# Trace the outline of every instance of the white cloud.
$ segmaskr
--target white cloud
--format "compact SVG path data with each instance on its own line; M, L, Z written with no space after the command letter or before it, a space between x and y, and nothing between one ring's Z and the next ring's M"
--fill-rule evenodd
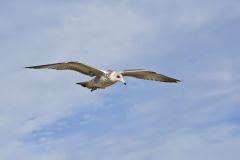
M216 37L214 31L208 28L217 28L227 20L239 17L238 2L234 1L225 2L221 1L198 2L190 1L133 1L116 2L110 1L86 1L80 2L76 1L66 2L47 1L24 3L16 2L8 5L9 10L1 10L0 20L3 24L0 28L1 39L1 58L0 70L2 75L0 85L1 89L0 114L0 158L9 160L18 158L25 159L49 159L54 160L77 159L141 159L206 159L236 159L239 155L236 149L239 144L239 137L233 135L239 132L239 127L233 122L226 121L237 111L236 107L239 103L238 66L239 57L234 53L224 53L230 47L218 45L223 43L225 39ZM118 94L113 86L108 90L92 93L73 84L86 78L75 73L48 71L40 71L24 70L22 66L62 61L79 60L104 69L112 68L120 69L124 67L139 67L166 71L175 74L184 81L177 85L155 85L158 83L143 82L129 79L131 85L127 89L117 88ZM53 125L63 119L82 115L83 122L78 122L87 127L83 130L79 129L71 134L67 134L62 137L55 134ZM29 142L22 139L36 133L37 141ZM97 132L102 129L102 134L89 135L90 132ZM69 124L71 129L71 121L66 124L62 124L62 128ZM200 34L211 36L198 38ZM203 45L206 50L197 51ZM46 131L42 135L38 135L42 130ZM201 55L206 51L212 54Z
M120 8L116 6L111 6L103 4L95 4L87 3L67 6L68 9L73 9L67 11L60 5L53 7L52 5L48 6L44 3L14 3L9 6L9 10L16 10L16 14L10 14L9 20L5 19L6 25L2 29L1 33L5 32L12 41L5 41L3 51L7 54L3 56L1 67L3 77L1 80L1 88L5 89L0 92L2 98L0 112L1 121L0 125L1 129L1 146L8 148L17 141L33 131L41 128L58 120L72 115L75 110L84 110L91 105L93 108L98 104L102 104L101 96L96 93L91 93L75 85L71 79L76 79L77 74L65 73L57 73L53 71L37 71L25 70L22 66L66 60L82 60L97 65L103 65L107 61L109 65L121 60L124 61L124 56L129 53L134 44L133 40L134 36L150 29L151 31L151 25L127 8ZM7 14L6 9L3 14ZM102 59L101 63L97 60Z
M96 159L119 159L128 160L133 159L133 160L150 158L156 160L160 157L166 159L210 159L218 159L223 160L227 158L234 159L240 155L237 150L240 140L238 136L232 136L235 132L239 132L238 126L231 126L221 125L203 129L180 129L166 134L162 134L158 132L159 129L155 128L153 132L139 133L133 136L121 136L117 137L107 136L99 138L87 139L83 136L73 135L60 140L44 142L28 149L32 152L25 151L25 147L21 148L21 144L16 144L11 147L6 149L9 153L13 150L17 151L15 155L7 155L7 159L14 159L17 154L26 159L34 158L39 159L43 158L55 160L77 159L82 158L89 160Z

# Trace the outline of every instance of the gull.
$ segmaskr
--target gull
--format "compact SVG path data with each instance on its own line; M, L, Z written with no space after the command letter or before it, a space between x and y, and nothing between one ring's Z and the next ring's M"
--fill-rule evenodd
M94 78L88 81L87 81L76 83L77 84L87 88L91 90L91 92L98 89L104 89L116 83L117 82L121 82L126 85L127 84L124 79L125 76L130 77L139 78L137 79L151 80L163 82L167 82L176 83L181 81L174 78L173 78L157 73L156 72L143 69L129 69L121 71L105 70L103 70L97 69L91 66L78 62L64 62L62 63L58 63L42 65L26 67L24 68L37 69L46 69L65 70L69 70L76 71Z

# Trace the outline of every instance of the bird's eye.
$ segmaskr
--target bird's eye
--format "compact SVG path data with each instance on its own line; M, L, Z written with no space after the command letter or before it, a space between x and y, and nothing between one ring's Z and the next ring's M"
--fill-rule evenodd
M118 76L117 74L117 78L120 78L119 74Z

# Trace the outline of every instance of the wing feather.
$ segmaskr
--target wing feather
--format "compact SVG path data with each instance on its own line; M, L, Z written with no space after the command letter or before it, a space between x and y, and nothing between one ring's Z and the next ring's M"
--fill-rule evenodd
M130 70L126 70L122 71L122 75L124 76L128 76L137 78L147 80L151 80L165 82L171 82L176 83L181 81L174 78L169 77L155 72L154 71L150 71L141 69L128 69Z
M100 76L105 73L104 72L97 69L88 65L82 63L76 62L65 62L61 63L58 63L42 65L26 67L24 68L39 69L47 69L64 70L71 70L79 72L86 75L93 76Z

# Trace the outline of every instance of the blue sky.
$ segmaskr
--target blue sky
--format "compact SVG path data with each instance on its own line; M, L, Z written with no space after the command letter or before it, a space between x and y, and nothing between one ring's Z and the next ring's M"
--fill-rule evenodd
M68 160L77 159L92 160L96 159L103 160L157 160L161 159L168 160L176 159L181 160L210 160L214 159L223 160L239 160L240 134L240 82L240 56L239 52L240 32L240 1L206 0L198 1L184 0L180 1L174 0L121 0L117 1L109 0L84 0L80 1L74 0L65 1L59 0L42 1L28 0L0 1L0 70L1 74L0 83L0 160L14 160L18 158L26 160ZM68 71L38 70L29 70L22 68L26 66L59 62L63 61L79 61L103 69L112 69L119 70L131 68L147 68L183 80L182 84L169 84L126 78L128 85L117 84L105 90L99 90L93 93L74 84L88 79L88 77L77 73Z

